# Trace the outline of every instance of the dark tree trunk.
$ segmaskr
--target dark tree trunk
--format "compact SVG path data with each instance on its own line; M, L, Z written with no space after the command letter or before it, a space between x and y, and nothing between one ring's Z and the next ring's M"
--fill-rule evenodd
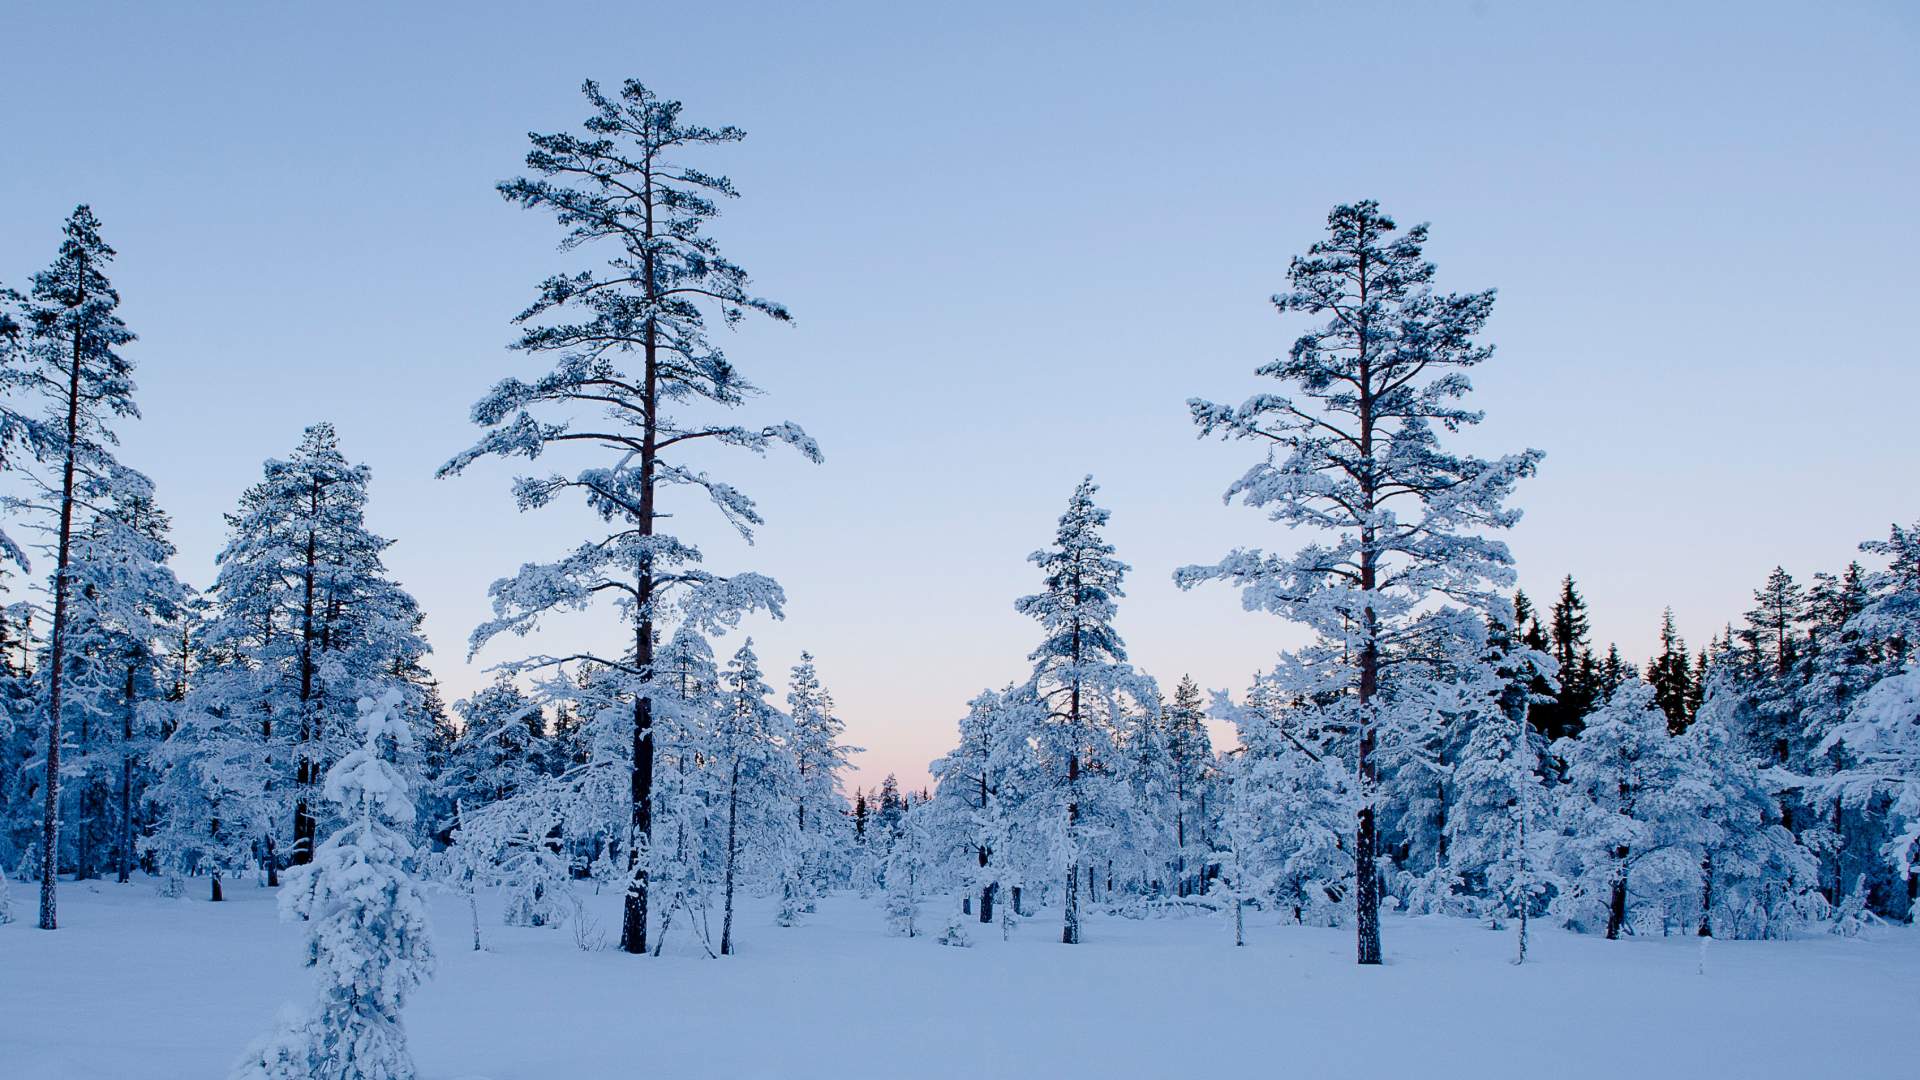
M1628 883L1625 863L1629 855L1629 849L1624 846L1616 849L1615 856L1621 865L1612 886L1609 907L1608 919L1605 937L1610 940L1617 940L1626 923Z
M650 847L653 776L655 751L651 699L643 695L635 701L630 793L632 838L629 849L630 874L622 912L622 949L632 955L647 955L648 875L642 847ZM640 467L639 510L635 527L642 538L652 537L655 526L655 484L659 446L658 420L659 390L658 325L652 317L643 325L642 344L644 371L642 400L644 412ZM644 556L636 569L635 668L640 678L650 678L653 658L653 622L651 608L655 583L651 559ZM655 235L655 197L650 157L643 175L644 236L648 241L640 263L645 293L651 304L661 300L651 241Z
M317 821L312 809L313 790L318 780L314 749L318 736L312 705L316 667L313 655L316 635L315 618L317 559L317 526L309 526L304 552L299 701L299 720L296 768L296 795L293 825L293 863L303 865L311 861L317 836ZM322 485L316 475L310 484L309 501L309 520L317 523Z
M737 794L739 766L737 758L732 767L729 795L729 806L723 892L723 926L720 951L723 956L733 953L731 936L734 908L737 814Z
M70 559L79 417L82 339L77 327L73 337L66 405L64 458L54 581L54 609L49 648L48 745L45 770L45 803L43 827L39 927L44 930L57 929L57 888L59 831L61 712Z
M129 663L124 688L123 734L119 791L118 837L116 843L117 881L124 884L129 882L134 858L134 835L132 791L133 781L133 764L132 743L134 735L134 725L136 686L135 666Z

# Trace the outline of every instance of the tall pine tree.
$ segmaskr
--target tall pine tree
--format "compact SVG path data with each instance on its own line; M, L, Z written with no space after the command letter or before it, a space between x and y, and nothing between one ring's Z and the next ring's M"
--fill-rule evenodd
M709 128L684 122L680 106L630 79L611 97L591 80L582 89L592 109L583 133L532 134L527 176L500 183L500 194L525 208L546 210L566 231L563 248L608 252L603 267L551 275L516 321L524 328L514 347L552 365L531 381L505 378L474 406L471 417L487 433L440 469L441 476L459 473L481 457L533 458L574 446L598 455L571 475L522 476L513 487L520 510L542 508L565 496L578 496L609 529L553 562L531 565L491 587L496 617L473 632L474 652L500 633L528 634L547 616L613 597L626 628L624 648L607 652L525 660L521 671L584 662L609 674L631 719L628 810L623 839L629 867L620 941L629 954L647 952L648 884L645 852L652 838L655 754L653 707L655 646L674 610L701 628L731 625L749 610L779 611L784 598L773 581L750 573L724 579L699 568L700 552L689 540L660 532L663 493L690 487L744 536L762 521L750 498L695 466L685 452L707 443L763 452L776 442L790 444L812 461L821 459L816 444L792 423L753 428L712 423L694 416L741 405L755 390L707 336L709 318L731 326L752 312L786 323L787 309L750 293L747 272L722 256L706 228L735 190L729 179L694 166L690 155L744 138L738 127Z
M1288 356L1258 370L1297 389L1300 398L1264 391L1235 408L1195 399L1190 408L1203 433L1256 440L1268 454L1226 492L1288 527L1309 527L1322 537L1289 557L1241 549L1213 566L1184 568L1176 576L1183 588L1216 578L1242 586L1244 605L1302 622L1319 634L1318 665L1352 702L1359 800L1355 827L1357 956L1360 964L1380 964L1376 750L1385 722L1421 726L1432 718L1417 705L1415 684L1432 676L1436 662L1420 629L1427 606L1438 596L1483 609L1497 600L1484 586L1511 584L1508 548L1480 534L1512 525L1518 514L1503 505L1517 480L1532 473L1540 456L1535 450L1491 460L1446 451L1438 433L1477 423L1482 415L1459 404L1471 387L1464 370L1485 361L1493 350L1475 340L1492 309L1493 293L1439 294L1430 288L1436 267L1424 257L1425 225L1404 232L1371 201L1336 207L1328 216L1327 235L1289 265L1290 290L1273 298L1278 309L1327 320L1298 338Z

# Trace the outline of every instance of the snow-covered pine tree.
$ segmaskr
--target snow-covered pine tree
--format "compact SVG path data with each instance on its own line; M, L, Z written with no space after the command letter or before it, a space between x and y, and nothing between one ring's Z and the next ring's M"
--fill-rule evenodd
M743 131L687 124L680 105L629 79L612 98L590 80L582 88L592 108L584 134L534 134L526 163L532 175L500 183L500 194L524 207L549 210L567 231L564 248L608 249L605 268L553 275L516 320L525 327L514 347L552 360L551 369L531 381L505 378L475 405L471 416L487 433L441 468L440 475L456 474L484 456L535 458L575 444L600 456L573 475L523 476L513 488L520 509L531 510L577 493L610 529L552 563L531 564L491 587L496 617L473 632L473 651L501 633L528 634L549 614L586 607L601 595L613 596L628 630L626 648L607 655L527 658L522 671L583 662L617 674L631 717L629 804L623 846L631 873L622 918L621 947L633 955L647 952L648 885L645 852L653 833L655 750L652 709L654 650L674 608L700 628L731 625L749 610L779 611L783 597L772 580L748 573L725 579L698 568L700 553L688 539L658 532L662 495L674 488L694 487L743 535L762 521L750 498L693 465L683 452L706 442L763 452L776 442L790 444L812 461L821 459L815 442L790 422L761 427L715 425L681 415L681 405L738 407L754 389L705 334L710 316L732 326L750 311L788 322L786 308L751 294L745 270L724 258L704 230L734 186L686 161L687 152L740 140Z
M1511 554L1481 531L1509 527L1518 513L1503 506L1517 480L1533 473L1541 454L1531 450L1495 460L1452 454L1441 447L1438 432L1479 422L1482 415L1457 404L1471 389L1464 370L1485 360L1493 350L1474 341L1491 311L1493 293L1437 294L1430 287L1435 267L1423 257L1424 224L1395 237L1397 226L1373 201L1336 207L1328 216L1328 235L1289 265L1290 291L1274 297L1277 309L1329 318L1297 340L1288 357L1260 368L1258 373L1297 385L1301 398L1262 392L1235 408L1194 398L1190 407L1202 433L1260 440L1269 453L1226 492L1289 527L1309 526L1327 536L1286 557L1239 549L1216 565L1187 567L1175 574L1182 588L1217 579L1239 584L1248 609L1268 610L1311 627L1335 656L1344 692L1354 698L1354 753L1359 798L1355 830L1357 955L1362 964L1380 963L1376 748L1389 703L1407 683L1422 678L1421 614L1437 595L1482 610L1495 599L1484 586L1511 584ZM1411 712L1399 719L1417 725L1421 719Z
M1045 637L1028 658L1036 665L1026 687L1047 709L1047 722L1038 736L1043 767L1053 770L1051 788L1032 804L1045 817L1029 824L1046 832L1064 885L1062 942L1075 945L1081 938L1080 871L1093 844L1086 819L1104 817L1116 800L1112 778L1113 733L1122 710L1152 698L1149 685L1128 666L1124 643L1112 626L1126 565L1113 557L1114 548L1099 535L1110 514L1092 501L1098 489L1090 475L1078 484L1059 523L1053 546L1028 556L1043 572L1043 591L1017 600L1016 610L1039 621Z
M318 972L317 998L308 1012L289 1011L275 1032L251 1047L234 1073L235 1080L409 1080L416 1075L401 1016L407 998L431 973L434 961L426 899L412 872L417 852L408 836L415 811L400 760L414 745L403 694L396 687L359 703L362 746L333 763L325 778L324 795L338 806L343 825L320 845L309 862L290 871L280 901L282 918L307 921L306 964Z
M135 339L118 314L119 296L105 273L116 253L100 236L99 222L87 205L78 206L68 218L55 262L34 276L25 312L26 356L8 376L13 388L37 399L44 413L32 443L39 461L54 474L29 473L31 491L25 506L44 512L52 539L52 603L45 680L43 814L40 863L40 928L57 928L57 877L60 866L61 760L66 660L72 592L71 566L76 517L87 486L101 481L114 465L111 449L118 443L111 426L114 419L139 417L133 398L132 364L120 350Z
M26 298L13 289L0 284L0 386L10 390L16 387L33 385L37 377L29 357L28 346L31 339L28 329L32 321ZM37 417L17 411L8 402L0 402L0 475L20 467L23 458L39 457L46 447L46 433ZM30 569L30 563L23 548L4 529L0 529L0 575L10 567L25 570Z
M812 654L804 652L791 672L787 703L793 731L793 754L797 787L797 825L801 857L796 885L800 907L811 912L815 899L826 889L847 878L844 855L847 849L847 803L840 778L859 749L842 743L845 724L835 713L831 696L821 685Z

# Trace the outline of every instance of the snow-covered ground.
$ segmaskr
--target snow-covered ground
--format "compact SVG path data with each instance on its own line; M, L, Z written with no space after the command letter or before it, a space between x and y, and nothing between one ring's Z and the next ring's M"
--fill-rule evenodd
M577 948L572 930L506 929L483 899L484 952L471 953L464 902L445 895L434 900L439 971L407 1010L415 1056L427 1080L652 1076L689 1080L903 1075L924 1078L1291 1076L1551 1077L1617 1080L1915 1075L1909 1015L1920 996L1920 932L1886 928L1869 939L1713 944L1704 959L1693 938L1608 942L1545 929L1535 934L1536 963L1511 966L1512 936L1451 919L1388 920L1386 968L1357 969L1349 932L1277 926L1263 916L1249 921L1249 947L1234 950L1226 922L1205 916L1138 921L1093 915L1077 949L1056 944L1057 925L1046 914L1022 926L1008 943L974 925L973 949L886 936L877 900L835 896L804 926L775 928L768 905L750 900L739 923L740 955L712 961L678 930L661 960ZM63 889L60 932L32 928L29 887L13 885L17 922L0 927L0 1076L12 1079L219 1077L285 1002L306 999L310 974L298 967L299 928L277 922L270 891L241 885L224 904L162 899L150 883L89 883ZM588 914L611 939L617 898L592 896Z

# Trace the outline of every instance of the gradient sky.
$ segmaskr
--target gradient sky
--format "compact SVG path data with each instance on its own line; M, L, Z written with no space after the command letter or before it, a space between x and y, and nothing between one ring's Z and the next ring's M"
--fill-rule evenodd
M823 443L826 465L742 456L715 467L761 501L769 525L747 550L710 517L685 522L718 570L760 569L787 586L790 619L750 627L770 673L811 648L863 755L861 784L892 770L917 785L975 690L1020 676L1036 631L1010 604L1038 581L1023 557L1044 541L1077 478L1093 471L1132 575L1118 625L1146 671L1236 689L1300 633L1218 587L1183 595L1169 573L1240 545L1300 542L1219 495L1254 458L1250 446L1195 441L1185 398L1239 399L1261 387L1250 373L1300 332L1266 303L1334 203L1373 196L1404 223L1430 221L1442 288L1501 290L1489 333L1500 353L1474 376L1489 419L1470 446L1547 452L1512 540L1527 590L1545 596L1571 571L1592 603L1595 638L1645 657L1667 604L1696 644L1749 607L1750 592L1776 562L1802 576L1846 563L1858 542L1918 516L1913 196L1920 179L1920 15L1907 3L1054 5L572 4L96 4L10 3L0 15L0 280L17 285L51 258L71 206L90 201L113 245L146 419L124 428L125 459L152 474L176 523L182 576L206 585L235 497L313 421L334 420L347 453L375 470L371 523L396 541L388 562L425 608L435 670L457 698L515 643L464 658L491 579L587 536L577 512L516 515L499 465L436 482L433 468L473 439L467 407L495 379L532 370L503 347L536 282L561 265L550 220L502 203L491 185L519 170L527 131L572 128L585 114L578 83L639 77L707 124L738 123L751 137L700 162L739 183L716 235L798 322L721 335L733 360L768 392L741 419L800 421ZM548 640L597 633L589 619Z

